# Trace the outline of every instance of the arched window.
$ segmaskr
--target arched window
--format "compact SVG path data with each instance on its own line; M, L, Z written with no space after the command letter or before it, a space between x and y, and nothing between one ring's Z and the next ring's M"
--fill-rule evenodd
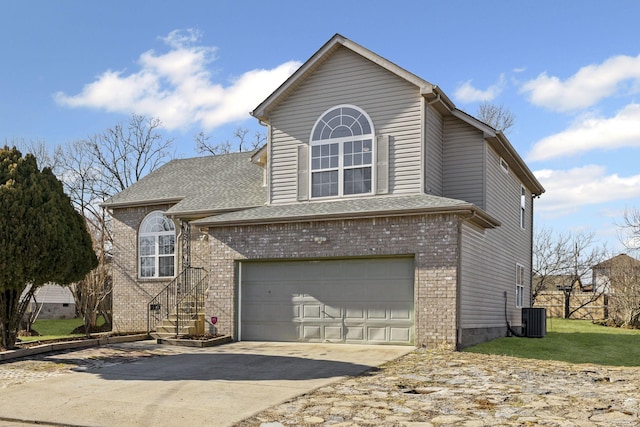
M147 215L141 223L139 231L139 275L144 278L167 277L173 277L175 274L175 246L176 236L174 223L160 211L154 211Z
M312 198L361 194L373 193L372 183L373 145L374 129L370 118L363 110L351 105L341 105L330 109L321 116L314 126L311 136L311 194Z

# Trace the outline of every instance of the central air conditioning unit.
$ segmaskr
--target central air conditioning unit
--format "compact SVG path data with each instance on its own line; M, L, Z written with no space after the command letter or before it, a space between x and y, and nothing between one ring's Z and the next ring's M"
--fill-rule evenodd
M544 337L546 334L546 308L522 308L522 318L523 332L525 337L540 338Z

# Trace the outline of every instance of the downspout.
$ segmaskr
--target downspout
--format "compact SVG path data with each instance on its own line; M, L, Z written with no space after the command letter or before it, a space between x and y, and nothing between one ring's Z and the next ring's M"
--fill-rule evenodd
M529 307L532 307L533 303L533 260L534 234L534 200L541 196L532 194L531 198L530 227L530 277L529 281L530 289L530 300Z

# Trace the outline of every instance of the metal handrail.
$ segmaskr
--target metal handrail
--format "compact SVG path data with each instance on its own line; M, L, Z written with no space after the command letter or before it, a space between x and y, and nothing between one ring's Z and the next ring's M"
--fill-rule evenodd
M172 314L176 314L176 337L179 331L180 318L184 317L184 313L180 306L183 302L195 292L196 309L204 307L204 294L206 290L205 285L206 272L204 268L198 267L187 267L177 276L161 291L148 303L147 318L147 333L149 333L157 327L164 319L168 319Z
M204 270L203 268L202 271L198 271L198 277L191 279L190 283L196 282L190 289L186 290L176 304L176 336L178 336L180 330L182 330L183 323L187 322L197 316L204 307L205 302L206 280L207 276L201 274Z

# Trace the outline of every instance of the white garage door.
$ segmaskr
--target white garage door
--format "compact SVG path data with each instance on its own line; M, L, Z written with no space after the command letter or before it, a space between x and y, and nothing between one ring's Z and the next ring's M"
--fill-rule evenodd
M243 262L240 267L240 324L239 339L246 340L326 342L412 344L414 332L413 260L408 258L366 259L274 262Z

